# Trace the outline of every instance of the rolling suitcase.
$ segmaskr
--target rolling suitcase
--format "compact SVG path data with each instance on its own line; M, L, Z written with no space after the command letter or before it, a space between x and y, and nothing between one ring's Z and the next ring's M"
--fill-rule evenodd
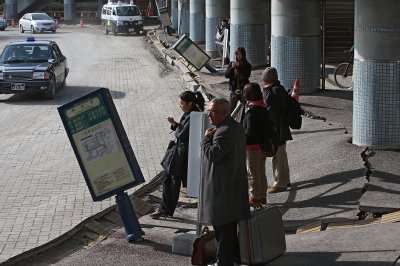
M239 241L241 260L243 264L253 265L256 264L264 264L282 254L286 251L286 245L281 212L278 207L273 206L253 211L251 219L239 221Z

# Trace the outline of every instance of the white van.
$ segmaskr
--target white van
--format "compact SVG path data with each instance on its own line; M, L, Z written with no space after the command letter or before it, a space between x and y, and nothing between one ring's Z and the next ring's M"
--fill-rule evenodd
M120 1L116 2L116 3L109 0L109 2L103 6L101 14L101 20L105 30L105 34L107 34L111 31L115 36L119 33L130 33L135 32L139 35L143 30L143 18L140 11L139 7L133 4L133 0L129 3L124 3Z

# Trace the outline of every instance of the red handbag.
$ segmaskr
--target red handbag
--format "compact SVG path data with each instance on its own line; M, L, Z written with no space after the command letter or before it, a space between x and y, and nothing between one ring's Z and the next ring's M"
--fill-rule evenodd
M215 237L215 232L209 230L207 226L202 230L201 235L197 238L195 240L193 244L193 251L191 261L192 265L203 265L212 264L217 261L217 245Z

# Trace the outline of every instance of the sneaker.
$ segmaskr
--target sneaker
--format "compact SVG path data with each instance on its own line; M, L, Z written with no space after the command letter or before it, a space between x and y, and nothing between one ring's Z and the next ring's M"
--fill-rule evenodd
M269 193L276 193L283 192L287 190L287 187L280 187L272 186L268 188L267 191Z
M150 215L151 218L156 219L164 218L165 219L167 215L167 212L161 209L158 209L158 210L154 212L151 214Z

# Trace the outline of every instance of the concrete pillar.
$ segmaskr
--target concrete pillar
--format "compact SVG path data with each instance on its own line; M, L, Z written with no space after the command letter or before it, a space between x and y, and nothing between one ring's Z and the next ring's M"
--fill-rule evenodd
M64 0L64 20L72 20L76 18L76 1L74 0Z
M17 19L17 0L6 0L5 3L5 9L4 7L5 13L5 18L8 19L14 19L14 21L17 25L18 24Z
M172 28L177 29L178 27L178 0L171 0L171 18Z
M249 0L245 1L241 0L231 0L231 5L230 9L231 17L230 31L231 29L230 40L230 59L234 61L235 57L234 52L237 47L245 47L248 61L254 66L267 65L267 60L266 45L268 38L270 14L269 1L265 0Z
M206 52L212 55L217 53L217 49L215 45L215 40L214 38L216 33L216 29L217 25L221 24L223 18L229 19L230 15L230 0L206 0L206 23L205 21L206 26L205 30Z
M304 94L317 91L320 87L321 44L320 33L320 0L305 0L301 1L295 0L272 0L271 5L271 66L276 67L278 71L279 79L285 88L292 88L294 83L295 79L299 79L301 88L300 93Z
M178 0L178 29L179 35L183 35L184 34L188 36L190 35L190 1L188 0Z
M383 2L374 0L355 0L355 51L353 77L353 143L362 146L369 146L385 148L400 148L400 30L400 22L399 18L400 0L387 0Z
M98 5L98 16L99 20L101 20L101 16L102 8L104 4L102 0L98 0L97 3L98 1L97 7Z
M205 40L205 0L190 0L190 36L191 40L198 44L204 44Z

